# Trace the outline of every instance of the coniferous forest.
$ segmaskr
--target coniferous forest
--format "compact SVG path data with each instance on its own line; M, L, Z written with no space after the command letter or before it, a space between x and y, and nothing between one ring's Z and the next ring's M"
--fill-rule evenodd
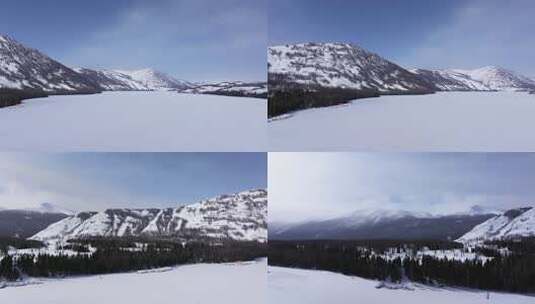
M484 263L478 260L459 261L440 259L425 255L420 261L406 257L404 258L387 259L378 255L371 254L370 250L363 251L363 246L376 252L380 252L387 247L399 252L407 249L407 243L415 249L426 247L431 248L452 249L461 244L439 241L421 241L415 243L396 241L270 241L268 256L269 265L277 266L330 271L376 280L398 282L405 280L426 284L465 287L480 289L524 293L535 293L535 256L532 250L534 245L517 245L525 251L513 251L507 255L500 255L498 251L494 251L493 258Z
M195 263L221 263L247 261L267 256L267 244L255 242L236 242L232 241L216 242L181 243L174 241L155 241L138 246L131 240L110 239L74 240L63 249L73 250L79 253L73 255L63 254L55 255L43 254L37 255L25 254L14 256L7 255L0 260L0 278L12 281L25 276L36 277L60 277L76 275L102 274L132 271ZM97 249L89 255L89 246Z

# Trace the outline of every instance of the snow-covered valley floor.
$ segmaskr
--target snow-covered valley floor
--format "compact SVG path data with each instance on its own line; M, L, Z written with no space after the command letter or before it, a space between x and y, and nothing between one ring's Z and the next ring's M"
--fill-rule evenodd
M384 151L535 151L535 120L532 115L535 111L535 96L524 92L443 92L430 95L392 96L357 100L345 105L299 111L286 118L270 122L268 128L269 145L272 151L328 151L347 150Z
M348 303L371 304L409 303L458 304L522 304L535 303L535 297L503 293L490 292L487 300L487 292L483 291L449 288L435 288L417 285L414 290L396 289L376 289L378 282L324 271L304 270L269 266L268 271L268 304L321 304L328 303L337 304Z
M221 304L236 304L265 303L266 295L266 260L256 262L225 264L201 264L175 267L170 269L166 268L161 271L125 273L62 279L43 280L42 284L35 284L19 287L8 287L0 290L0 303L35 304L59 304L76 303L80 304L109 303L126 303L130 304L143 303L167 303L204 304L216 303Z
M204 95L179 94L175 92L107 92L102 94L69 96L53 96L46 98L26 100L22 105L0 109L0 150L45 151L264 151L266 146L266 100L261 99Z

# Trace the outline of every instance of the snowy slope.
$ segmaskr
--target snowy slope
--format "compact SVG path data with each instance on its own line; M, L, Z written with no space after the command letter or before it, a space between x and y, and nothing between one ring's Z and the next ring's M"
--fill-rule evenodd
M60 92L98 92L100 89L97 84L87 79L73 70L50 58L37 50L26 47L10 37L0 35L0 88L31 89L42 90L53 93Z
M267 83L263 82L257 82L225 81L227 82L206 83L193 85L189 88L184 89L178 91L181 93L204 94L234 95L239 96L267 96Z
M147 88L151 90L164 90L183 89L187 88L191 86L191 84L187 82L182 80L178 80L164 73L148 68L144 69L136 70L120 70L114 71L121 74L127 75L140 84Z
M434 85L438 91L491 91L494 90L480 81L473 79L468 75L454 70L435 70L415 69L410 71L418 75Z
M144 304L148 303L223 304L266 304L266 260L255 262L236 263L222 264L203 264L187 265L148 272L138 272L92 276L72 277L64 279L32 279L33 284L21 287L0 289L0 298L3 303L32 304L65 304L76 303L81 304L114 303Z
M488 66L472 70L465 70L457 69L452 71L461 73L470 76L471 78L480 82L492 89L497 90L531 90L535 89L535 81L512 71L500 67Z
M100 212L85 212L63 219L31 237L31 239L49 242L53 242L93 236L114 237L133 236L162 236L186 238L221 238L225 239L265 241L267 237L267 226L266 222L267 210L267 192L263 190L252 190L229 195L224 195L194 204L175 208L159 209L110 209Z
M283 81L287 85L292 83L312 88L317 87L344 88L349 89L378 91L383 93L398 92L408 93L413 92L432 92L433 88L426 82L416 75L389 61L356 45L341 43L307 43L301 44L275 46L268 48L268 68L270 85L278 86L278 81Z
M526 208L512 209L502 214L496 216L478 225L458 239L456 240L463 243L480 242L491 240L498 240L511 239L519 237L528 237L535 236L535 208L529 207Z
M103 90L110 91L122 91L151 90L148 86L134 79L130 76L116 71L110 70L94 70L83 68L74 68L74 70L82 75L87 78L98 84Z
M524 304L533 303L533 297L514 294L491 292L487 295L486 291L455 288L437 288L415 284L411 284L412 290L400 289L376 288L380 282L325 271L305 270L268 266L268 302L284 304L317 304L330 303L335 304L358 303L367 304L382 303L449 304L453 303L460 304Z

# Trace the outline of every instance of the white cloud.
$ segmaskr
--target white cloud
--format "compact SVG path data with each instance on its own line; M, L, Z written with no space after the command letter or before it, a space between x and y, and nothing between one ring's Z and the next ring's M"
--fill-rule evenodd
M464 153L442 154L425 153L421 154L343 153L269 153L269 213L271 221L297 221L313 218L327 218L339 215L346 215L357 210L403 210L436 214L449 214L467 211L474 205L479 205L494 209L506 209L534 203L535 191L529 183L534 177L534 154L478 154Z
M83 179L74 172L55 166L47 159L50 155L28 154L17 154L1 153L0 158L0 207L9 209L26 208L37 208L41 203L48 202L69 210L99 210L123 202L130 197L128 193L114 188L96 180Z

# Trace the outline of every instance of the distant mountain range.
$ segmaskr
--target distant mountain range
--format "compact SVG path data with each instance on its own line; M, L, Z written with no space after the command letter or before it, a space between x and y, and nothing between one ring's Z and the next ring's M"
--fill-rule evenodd
M162 90L201 94L212 94L255 97L265 97L267 90L262 93L259 87L267 87L266 83L224 82L211 84L209 89L207 85L176 79L164 73L152 69L130 70L96 70L85 68L70 68L51 58L37 50L25 46L10 37L0 35L0 90L6 90L37 91L49 94L79 94L96 93L104 91L145 91Z
M73 69L99 85L99 87L106 91L132 91L171 90L179 90L190 87L191 83L184 81L175 79L170 76L152 69L146 69L130 71L102 70L94 70L82 68Z
M129 236L138 237L175 238L188 240L210 238L265 242L267 238L267 192L263 190L251 190L233 194L220 196L194 204L171 208L162 209L158 208L134 209L110 209L99 212L89 211L67 216L33 235L30 239L51 243L89 237L124 237Z
M226 82L196 84L191 85L187 88L180 90L181 93L202 94L212 94L217 95L254 97L266 98L268 92L267 83L263 82L252 82L252 83L237 81L232 82L227 80Z
M535 81L512 71L503 68L492 66L488 66L482 68L471 70L462 70L458 69L446 70L439 70L435 71L418 69L411 72L421 76L434 85L438 91L499 91L503 90L524 91L530 91L535 89Z
M446 240L455 240L462 237L478 225L501 215L497 215L495 211L490 211L476 206L468 212L446 215L435 215L397 210L365 210L357 211L349 215L326 220L315 220L289 224L285 223L269 223L269 238L277 240L305 240L322 239L375 240L384 239L393 240L400 239L423 240L427 239Z
M444 91L494 91L509 90L535 92L535 80L503 68L490 66L472 70L451 69L445 70L406 69L356 45L344 43L303 43L269 47L268 54L269 116L274 116L305 108L327 106L359 98L393 94L423 94Z

